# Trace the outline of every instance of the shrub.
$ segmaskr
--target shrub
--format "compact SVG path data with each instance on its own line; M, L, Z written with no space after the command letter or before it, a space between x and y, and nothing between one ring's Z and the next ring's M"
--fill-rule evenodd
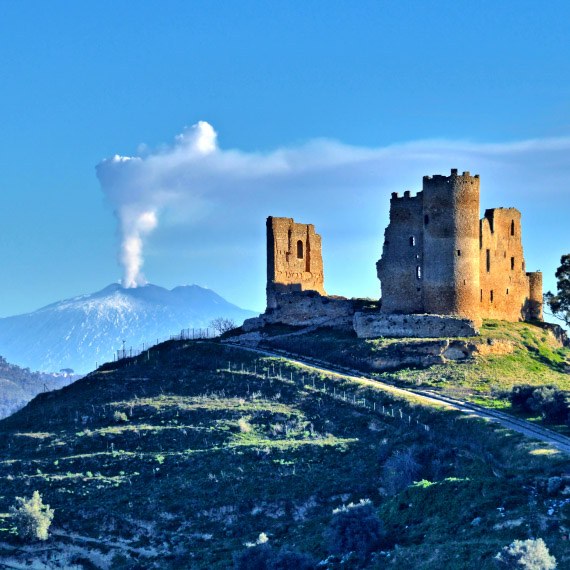
M118 423L127 422L128 418L125 412L122 412L118 410L114 412L113 417L114 421Z
M379 547L385 534L383 523L379 518L372 503L367 499L355 504L350 504L334 510L332 519L326 533L330 553L344 555L352 552L358 562L363 563L368 559L369 555Z
M234 556L234 570L313 570L316 566L315 561L309 556L296 550L285 547L276 552L267 542L258 542L239 553Z
M551 385L536 387L525 385L514 386L511 392L510 399L512 407L524 413L537 413L541 414L546 422L551 423L563 423L569 420L570 412L570 406L565 392L559 389L555 386L549 386Z
M273 555L273 550L268 543L264 543L249 547L244 550L234 555L234 570L268 570L269 564Z
M390 496L403 490L413 483L418 477L420 473L421 467L416 460L413 450L409 449L408 450L395 452L386 462L383 469L383 485L386 491Z
M270 570L313 570L316 566L314 559L310 556L304 553L291 549L287 547L283 547L274 557L271 561L269 566Z
M34 491L31 499L27 500L20 497L16 497L17 506L11 507L11 512L16 528L18 535L25 540L47 540L48 536L48 531L54 516L54 512L49 505L44 505L41 497L38 491Z
M534 386L526 385L517 385L512 388L510 396L510 400L512 407L522 412L529 413L532 411L529 406L528 402L532 395L535 388Z
M539 538L535 540L531 539L523 541L516 540L508 546L505 547L496 555L495 560L499 568L518 570L552 570L556 568L556 559L552 556L543 540Z

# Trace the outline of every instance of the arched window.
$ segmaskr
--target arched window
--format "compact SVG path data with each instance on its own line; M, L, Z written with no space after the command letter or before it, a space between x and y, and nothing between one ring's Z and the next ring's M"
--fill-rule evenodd
M297 243L297 258L299 259L303 259L303 244L302 240L298 240Z
M416 276L418 280L420 280L422 275L421 268L421 266L417 266L416 269Z
M410 236L409 241L409 245L412 247L414 247L416 244L415 236Z
M513 236L515 235L515 223L513 219L511 222L510 233L510 235Z

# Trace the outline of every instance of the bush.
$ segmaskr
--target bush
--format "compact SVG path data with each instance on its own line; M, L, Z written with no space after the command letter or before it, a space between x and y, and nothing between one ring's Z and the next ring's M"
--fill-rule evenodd
M114 421L118 423L128 422L128 418L125 412L122 412L118 410L114 412L113 417Z
M247 548L234 556L234 570L312 570L316 567L316 563L310 556L295 550L285 547L276 552L267 542L254 545Z
M329 549L329 553L343 555L353 552L357 562L364 563L372 552L378 549L385 535L383 523L379 518L373 505L369 500L363 500L356 504L349 504L333 511L333 517L326 533Z
M266 543L262 543L247 548L239 553L234 555L234 570L268 570L269 564L273 555L273 550L270 545Z
M540 413L547 423L563 423L568 421L570 416L570 406L565 392L559 389L555 386L550 385L537 387L526 385L513 386L510 397L511 405L516 409L524 413Z
M542 539L530 540L522 541L516 540L510 545L505 547L496 555L495 560L499 568L518 570L551 570L555 569L557 565L554 556L550 555L548 548Z
M421 467L416 460L413 450L409 449L408 450L395 452L386 462L383 468L383 476L382 480L384 488L389 495L393 495L405 489L419 478Z
M283 547L274 557L269 566L270 570L313 570L316 566L314 559L310 556L304 553L291 549L287 547Z
M20 497L16 497L17 506L11 507L11 512L16 528L18 534L22 539L29 540L47 540L48 536L48 531L54 516L54 512L49 505L44 505L41 497L38 491L34 491L32 498L28 500Z

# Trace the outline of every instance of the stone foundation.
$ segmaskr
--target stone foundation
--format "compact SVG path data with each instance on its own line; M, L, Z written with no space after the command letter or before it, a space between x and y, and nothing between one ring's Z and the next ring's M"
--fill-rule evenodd
M405 314L391 314L360 312L355 312L353 320L353 326L358 338L376 338L383 337L406 338L437 338L470 337L479 335L478 330L470 319L450 316Z
M267 324L283 324L293 326L320 326L338 328L346 330L352 330L355 309L353 301L345 298L323 296L314 291L300 291L275 295L276 307L267 309L265 313L256 318L246 320L243 325L243 330L247 332L260 329Z

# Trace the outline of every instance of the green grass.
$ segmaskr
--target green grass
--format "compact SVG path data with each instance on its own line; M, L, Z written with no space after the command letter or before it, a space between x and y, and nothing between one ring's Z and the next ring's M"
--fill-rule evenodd
M524 534L539 533L560 560L564 545L559 529L560 515L548 516L544 481L567 467L566 456L502 429L439 407L422 407L415 398L404 400L365 381L353 382L215 343L170 342L153 349L150 360L131 360L108 366L67 388L40 396L23 410L0 423L0 513L7 513L16 496L29 496L36 488L55 511L55 530L91 539L90 548L116 553L115 568L227 568L234 554L264 531L275 546L286 544L311 553L321 559L327 557L323 533L336 506L369 497L377 506L388 530L390 558L379 561L391 568L492 568L490 557L504 545L521 536L521 527L493 530L500 518L497 508L505 508L509 519L524 519ZM384 465L391 456L412 449L422 467L417 478L430 480L393 495L384 495L387 482ZM0 561L5 554L1 542L17 546L8 515L0 515ZM63 556L69 543L83 544L79 538L52 537L49 547ZM151 557L108 544L122 541L130 548L151 549ZM419 421L419 425L400 420L399 410ZM395 418L380 413L381 407L398 410ZM538 499L534 512L529 512L529 497ZM480 527L469 524L476 516L483 518ZM539 526L540 517L547 517L550 525Z
M552 384L566 391L570 390L570 349L562 347L544 327L538 324L485 321L481 329L480 337L462 340L475 345L478 349L467 363L451 361L423 368L403 366L396 370L381 372L375 370L374 361L379 359L396 361L404 355L428 342L424 339L378 339L372 340L358 339L352 334L326 329L322 329L309 335L281 338L270 338L264 341L265 346L286 350L300 355L309 356L376 375L380 379L405 387L425 387L436 388L444 394L465 399L488 407L515 414L507 400L507 394L515 385L524 384L537 385ZM570 432L566 426L549 426L565 433ZM499 354L488 353L494 350Z

